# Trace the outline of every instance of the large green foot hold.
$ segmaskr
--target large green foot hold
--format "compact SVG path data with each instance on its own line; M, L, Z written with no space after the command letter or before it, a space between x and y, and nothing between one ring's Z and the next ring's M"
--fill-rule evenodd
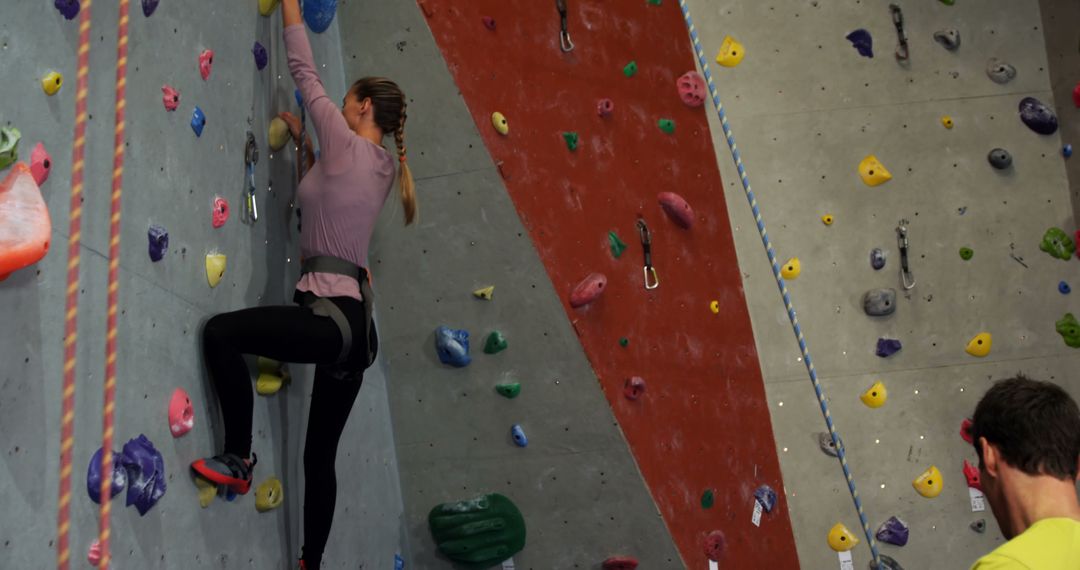
M451 560L475 569L486 568L506 560L524 548L526 535L525 522L519 509L506 497L500 494L488 494L470 500L453 503L444 503L433 508L429 515L429 526L433 537L440 551Z
M1046 231L1040 245L1041 250L1048 253L1054 257L1065 260L1069 260L1075 252L1075 245L1072 239L1060 228L1052 227Z
M1071 313L1066 313L1062 319L1056 322L1056 330L1062 337L1066 345L1075 348L1080 348L1080 321Z
M495 354L504 350L508 347L508 343L501 331L495 330L487 337L484 349L484 352L488 354Z

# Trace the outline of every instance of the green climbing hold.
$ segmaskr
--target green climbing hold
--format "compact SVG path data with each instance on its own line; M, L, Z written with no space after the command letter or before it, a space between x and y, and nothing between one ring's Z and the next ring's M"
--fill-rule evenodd
M671 119L660 119L658 122L658 126L664 133L669 134L673 134L675 130L675 121Z
M496 391L501 395L509 399L514 399L520 394L521 388L520 383L515 382L511 383L503 383L496 385Z
M1075 251L1075 245L1072 239L1060 228L1052 227L1045 232L1040 247L1041 250L1048 253L1052 256L1064 260L1069 260Z
M633 60L626 64L623 70L624 75L629 78L636 74L638 68L636 63L637 62Z
M701 498L701 505L703 509L709 509L713 507L715 500L714 493L712 489L707 489L703 494Z
M662 0L647 0L648 4L654 5L658 6L662 4Z
M1062 319L1056 322L1056 330L1063 338L1065 344L1073 348L1080 348L1080 323L1072 313L1066 313Z
M619 339L619 345L623 347L627 347L629 344L629 339L625 337L623 337Z
M578 133L574 132L564 132L563 135L564 140L567 146L570 151L575 151L578 145L579 138Z
M965 247L960 247L959 254L962 259L966 261L972 259L974 252L971 248Z
M488 335L485 343L484 352L488 354L495 354L504 350L509 346L506 339L500 331L496 330Z
M609 231L608 235L609 239L610 247L613 257L619 258L625 250L627 246L618 236L614 231Z
M0 128L0 170L6 169L18 159L18 144L21 137L20 131L14 127L6 126Z
M469 569L487 568L507 560L524 548L526 539L525 521L520 511L511 500L500 494L488 494L466 501L441 504L432 509L428 517L429 527L437 547L445 556Z
M953 6L955 4L955 0L940 0L941 2L942 3L949 6Z

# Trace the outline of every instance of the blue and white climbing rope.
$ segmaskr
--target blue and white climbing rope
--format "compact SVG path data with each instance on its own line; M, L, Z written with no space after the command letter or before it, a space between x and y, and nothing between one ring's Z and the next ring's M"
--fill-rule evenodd
M881 562L875 538L862 505L840 436L833 421L806 342L789 293L781 273L781 268L767 233L766 226L753 192L722 103L709 69L708 63L690 13L686 0L678 0L700 65L719 118L727 142L769 259L775 279L781 294L807 370L840 461L848 487L873 556L875 566L881 568Z

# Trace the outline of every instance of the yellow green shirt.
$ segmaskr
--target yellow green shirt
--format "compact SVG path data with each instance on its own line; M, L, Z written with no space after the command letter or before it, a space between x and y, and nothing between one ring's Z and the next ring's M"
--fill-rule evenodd
M1080 570L1080 521L1067 518L1051 518L1038 521L1022 533L977 561L970 570Z

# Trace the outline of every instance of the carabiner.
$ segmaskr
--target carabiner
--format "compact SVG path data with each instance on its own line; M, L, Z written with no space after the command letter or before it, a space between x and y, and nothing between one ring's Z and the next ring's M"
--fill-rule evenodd
M638 230L644 253L644 265L643 269L644 277L644 286L646 290L656 289L659 285L658 275L656 269L652 266L651 249L651 236L648 227L643 219L638 219L637 224Z
M559 13L561 22L560 45L562 51L567 53L572 51L575 47L570 37L568 30L568 22L566 0L556 0L556 6Z
M247 178L246 198L247 206L247 218L252 222L258 221L258 214L256 198L255 179L255 166L258 161L258 147L256 141L252 132L248 130L245 151L245 162Z
M897 234L898 245L901 257L901 277L904 290L911 290L916 285L916 281L908 266L908 253L909 245L907 225L910 222L901 219L896 230Z
M891 12L893 22L898 34L898 45L895 51L895 56L898 61L902 63L907 62L909 58L908 40L905 29L903 16L900 7L895 4L890 4L889 8Z

